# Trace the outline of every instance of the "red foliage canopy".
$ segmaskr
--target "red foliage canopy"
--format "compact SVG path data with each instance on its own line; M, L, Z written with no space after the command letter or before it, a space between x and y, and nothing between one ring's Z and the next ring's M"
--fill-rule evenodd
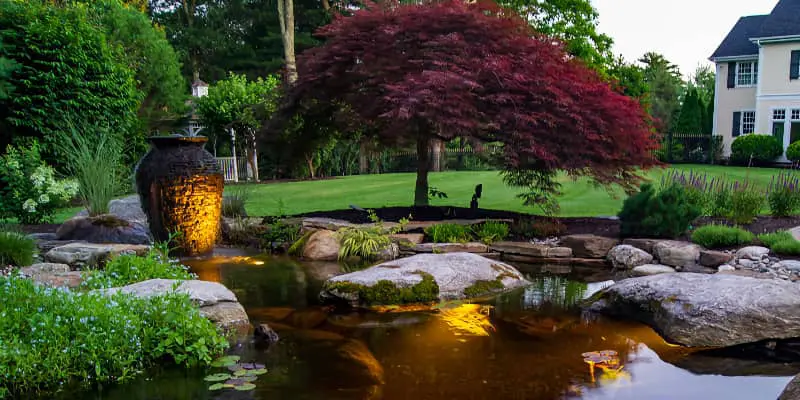
M525 21L492 3L469 4L456 0L421 5L373 4L348 16L340 16L317 32L325 41L323 45L306 51L298 58L299 80L287 94L286 103L276 119L285 121L297 113L341 116L341 104L355 120L373 127L374 136L391 143L436 138L447 140L457 137L504 142L507 170L532 170L549 173L562 169L572 174L588 174L600 183L619 183L630 187L638 182L634 169L656 165L650 153L658 145L649 127L649 118L638 102L615 91L592 70L567 55L561 43L533 32Z

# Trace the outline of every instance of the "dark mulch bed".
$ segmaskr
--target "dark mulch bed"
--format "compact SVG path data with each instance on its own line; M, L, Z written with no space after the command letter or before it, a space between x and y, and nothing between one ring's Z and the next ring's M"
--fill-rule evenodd
M525 219L548 220L544 217L508 211L481 209L474 210L460 207L390 207L375 209L376 215L386 221L397 221L411 214L414 221L443 221L455 219ZM618 237L620 233L619 221L615 219L605 218L579 217L581 218L554 218L566 227L565 235L578 234L592 234L611 237ZM763 216L758 218L752 223L741 226L756 234L790 229L800 225L800 216L781 218ZM298 215L296 217L322 217L345 220L354 223L365 223L370 222L365 211L353 209L314 212ZM733 225L724 219L703 217L699 219L693 226L701 226L713 223Z

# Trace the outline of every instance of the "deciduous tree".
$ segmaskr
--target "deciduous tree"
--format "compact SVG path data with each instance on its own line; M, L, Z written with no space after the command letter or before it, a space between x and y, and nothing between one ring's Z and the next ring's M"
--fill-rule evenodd
M656 127L661 134L672 131L681 106L680 99L683 82L678 67L667 60L663 55L648 51L639 61L645 65L645 78L649 88L649 97L651 114L655 120Z
M596 184L619 184L631 190L641 181L636 169L655 165L650 153L656 146L646 114L636 100L616 92L591 69L568 56L560 42L532 31L525 20L493 3L464 4L461 0L419 5L371 4L347 17L339 17L318 32L326 40L322 46L308 50L298 58L299 78L266 132L282 132L298 115L319 125L330 125L354 131L358 128L389 145L416 143L418 159L415 205L428 205L429 142L434 139L449 140L458 137L504 144L504 165L507 183L526 187L525 202L531 204L550 200L559 189L554 176L560 170L572 175L588 175ZM299 132L313 138L321 132L310 129Z

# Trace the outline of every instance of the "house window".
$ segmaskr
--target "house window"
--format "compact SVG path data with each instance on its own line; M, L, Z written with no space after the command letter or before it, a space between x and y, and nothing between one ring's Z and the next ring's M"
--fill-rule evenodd
M741 62L737 63L736 70L736 86L744 87L749 86L753 86L757 84L758 68L758 62L753 61L751 62Z
M791 110L791 120L795 121L800 120L800 109L795 109Z
M755 132L755 111L744 111L740 114L742 115L741 126L741 134L749 134Z
M785 130L786 110L784 109L773 110L772 123L772 135L781 143L783 143Z

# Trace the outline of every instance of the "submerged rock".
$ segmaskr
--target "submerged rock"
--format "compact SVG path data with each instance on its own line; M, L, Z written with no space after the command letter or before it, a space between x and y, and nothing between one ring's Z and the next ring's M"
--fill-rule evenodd
M406 258L380 264L367 269L331 278L324 284L320 297L324 300L333 300L344 301L357 306L386 304L422 303L442 300L478 297L524 286L529 283L516 269L506 264L471 253L448 253L446 254L421 254Z
M670 342L692 347L724 347L770 339L800 338L800 286L786 281L758 279L722 274L675 273L644 277L624 280L596 294L587 306L589 310L614 316L636 320L650 325Z
M257 326L254 332L254 336L259 343L268 345L279 341L279 336L277 332L271 328L268 324L262 323Z

